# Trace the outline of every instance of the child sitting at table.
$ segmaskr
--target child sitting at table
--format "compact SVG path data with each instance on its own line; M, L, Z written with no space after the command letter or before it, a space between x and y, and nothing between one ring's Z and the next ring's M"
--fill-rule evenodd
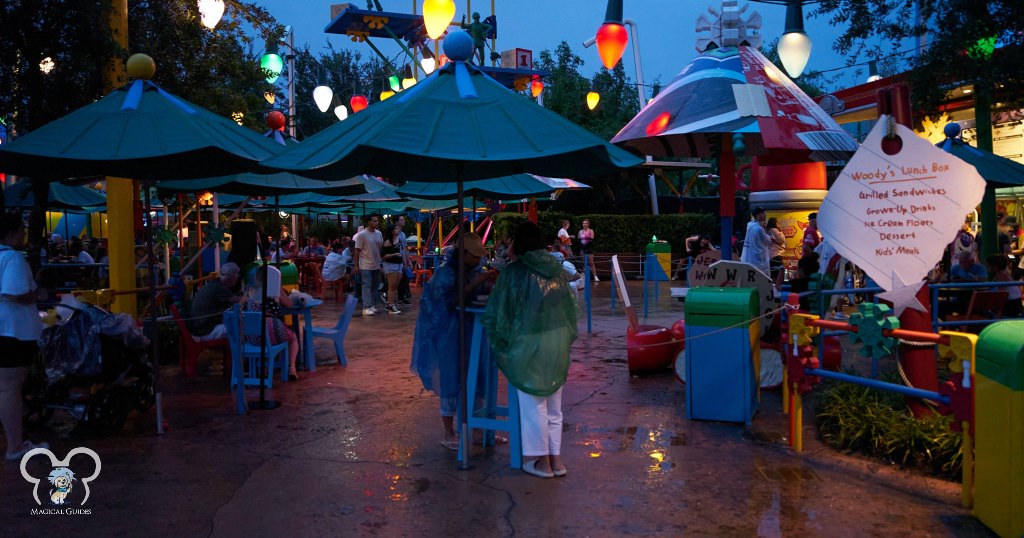
M267 309L266 313L267 333L272 346L287 341L289 357L289 381L297 381L296 361L299 349L297 336L284 322L280 307L293 308L293 303L290 296L281 289L276 298L267 296ZM265 277L265 266L261 266L257 271L247 293L246 311L262 312L263 284ZM249 343L259 345L258 336Z

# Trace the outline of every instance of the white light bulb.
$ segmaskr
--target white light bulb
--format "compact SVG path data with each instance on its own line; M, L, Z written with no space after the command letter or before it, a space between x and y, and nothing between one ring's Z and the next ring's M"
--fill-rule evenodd
M325 112L328 110L333 99L333 92L330 87L322 84L314 88L313 93L313 100L321 112Z
M225 5L223 0L198 0L198 8L201 18L202 24L209 29L213 30L222 17L225 10Z
M436 60L433 58L423 58L420 62L422 68L427 75L431 74L435 70L436 66Z
M792 32L783 35L779 40L777 48L781 61L786 72L791 78L798 78L802 73L809 59L811 51L812 45L811 41L806 34L799 32Z
M344 120L348 117L348 110L346 106L342 104L335 107L334 111L340 122Z

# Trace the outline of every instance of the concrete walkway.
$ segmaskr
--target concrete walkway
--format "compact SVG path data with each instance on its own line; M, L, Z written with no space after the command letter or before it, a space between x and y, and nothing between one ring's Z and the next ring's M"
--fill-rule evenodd
M959 485L838 454L816 442L812 425L806 429L807 451L797 455L784 446L787 428L778 393L766 392L753 426L686 421L684 386L671 374L632 378L627 371L623 315L610 309L607 282L595 289L594 333L586 336L584 318L563 400L566 421L562 455L570 474L566 478L543 480L510 469L507 446L474 450L469 471L457 470L455 453L442 447L436 397L423 391L408 367L416 308L408 306L402 315L354 318L348 337L349 366L338 367L329 341L317 341L318 370L294 383L276 384L270 395L284 404L277 410L235 415L230 394L217 371L208 371L197 380L185 380L175 367L165 367L163 382L166 434L155 436L153 414L131 421L122 434L104 437L73 434L59 421L33 436L50 440L59 458L78 445L94 449L102 459L102 472L90 485L89 501L81 507L82 483L76 481L68 511L90 509L90 514L33 515L32 486L21 477L16 463L0 463L0 536L357 536L990 536L959 504ZM648 323L669 325L681 316L681 305L669 299L666 285ZM34 458L28 470L44 477L40 497L45 501L50 488L44 479L50 468L44 458ZM332 325L340 310L330 302L317 313L317 325ZM91 463L77 455L71 465L80 478L90 474ZM633 282L633 297L640 297L639 284Z

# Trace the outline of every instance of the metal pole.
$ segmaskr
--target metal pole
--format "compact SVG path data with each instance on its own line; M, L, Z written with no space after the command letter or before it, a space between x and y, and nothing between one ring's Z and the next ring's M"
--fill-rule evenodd
M219 207L218 194L213 192L212 203L212 223L213 227L218 227L219 223ZM214 246L214 270L219 273L221 266L221 248L219 240Z
M458 408L458 416L460 436L460 447L459 452L461 456L458 467L461 471L469 469L468 461L470 445L470 436L467 417L468 413L469 397L467 393L467 352L465 343L466 331L465 292L465 264L463 258L463 252L456 250L457 264L457 280L456 291L458 295L459 319L459 356L460 396ZM462 245L464 201L462 174L462 163L456 165L456 171L459 223L455 233L455 243L454 248L460 249Z
M289 49L288 60L289 79L288 84L289 101L288 108L288 127L290 137L295 138L296 134L295 115L295 60L294 37L294 31L292 27L288 25L288 45Z
M640 51L639 46L638 31L636 23L630 19L624 19L623 24L630 26L632 37L632 46L634 54L634 58L636 75L636 85L638 94L639 108L641 111L646 103L643 74L640 58Z

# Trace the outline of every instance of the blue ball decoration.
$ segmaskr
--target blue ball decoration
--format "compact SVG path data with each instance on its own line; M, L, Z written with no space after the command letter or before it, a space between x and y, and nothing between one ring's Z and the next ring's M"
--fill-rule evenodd
M961 128L960 124L953 122L955 123L949 123L944 126L944 135L948 138L956 138L960 136L961 132Z
M448 33L444 39L444 53L453 61L466 61L472 56L473 50L473 39L468 33L462 30L455 30Z

